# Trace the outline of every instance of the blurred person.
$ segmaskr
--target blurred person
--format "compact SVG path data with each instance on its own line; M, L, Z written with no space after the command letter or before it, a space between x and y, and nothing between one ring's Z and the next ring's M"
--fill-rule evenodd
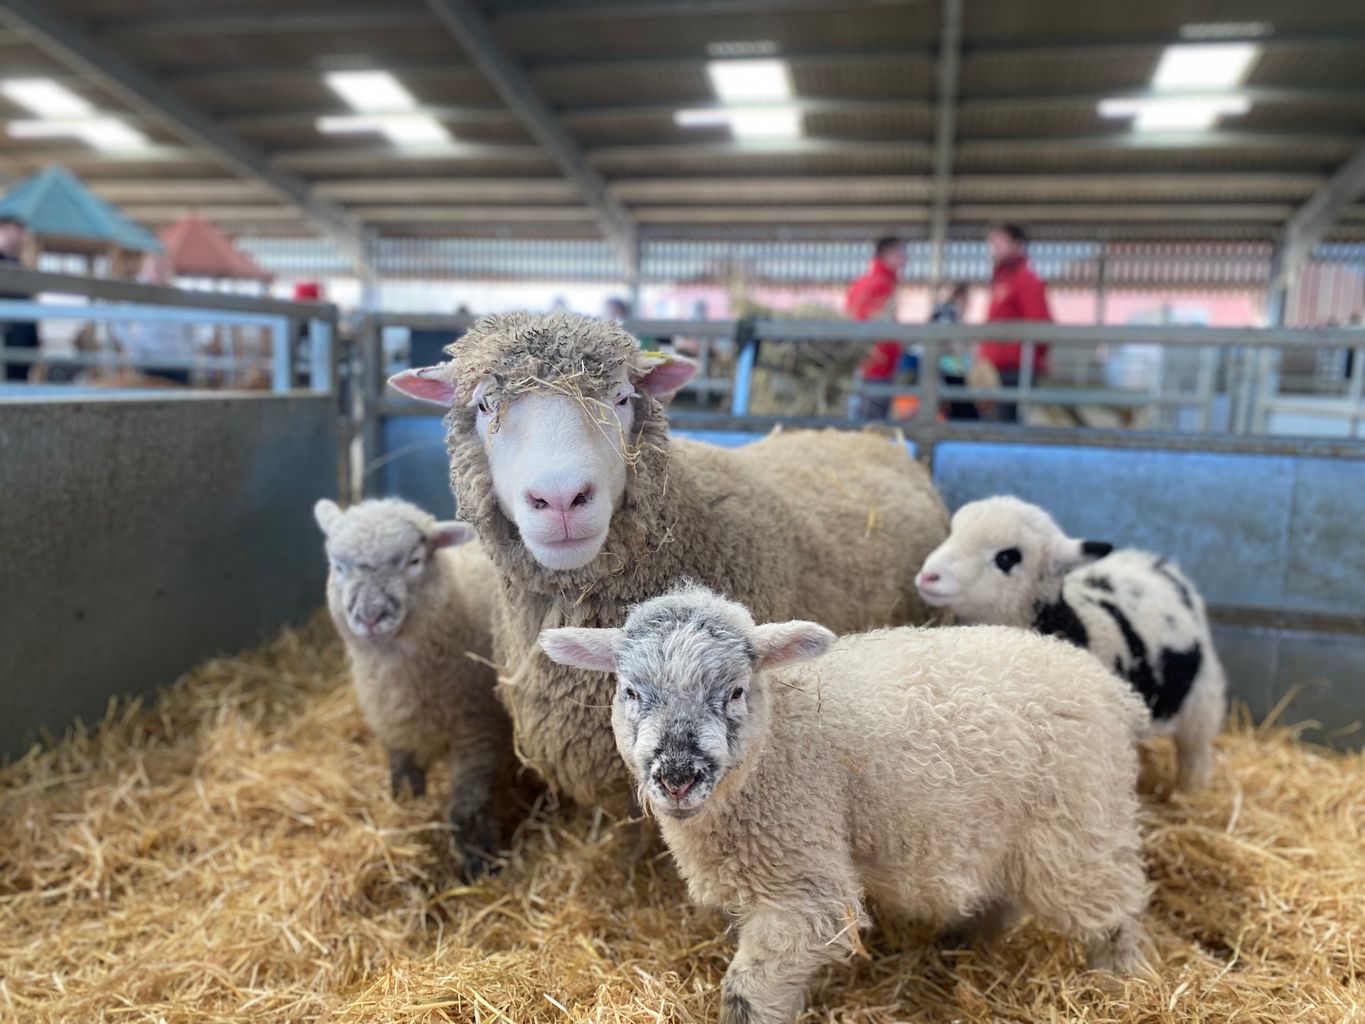
M889 235L875 242L873 259L865 273L850 285L845 296L845 313L856 321L884 320L894 322L895 314L894 298L899 276L907 261L907 251L904 241ZM868 383L887 384L894 380L902 352L901 343L888 340L874 343L861 368L861 379ZM885 419L891 406L889 396L863 398L863 416L868 419Z
M631 306L626 300L618 297L611 297L606 300L604 308L604 317L611 320L623 321L631 317Z
M930 323L957 324L964 322L969 295L969 285L965 282L949 282L940 286L938 298L930 318ZM944 384L952 386L963 386L967 379L967 366L958 342L951 342L941 347L939 364L941 379ZM953 420L978 420L980 416L975 403L964 401L950 401L943 404L946 417Z
M120 348L138 362L137 369L147 376L184 385L190 385L190 369L172 365L168 361L186 359L196 354L195 326L185 322L154 320L150 321L110 322L110 331ZM142 283L166 286L171 283L173 275L169 260L163 253L149 253L144 256L138 279Z
M13 217L0 218L0 267L14 267L19 268L23 266L23 252L27 238L27 227L25 223ZM0 346L38 350L39 342L37 324L33 321L0 321ZM28 380L30 365L6 362L5 380L23 381ZM27 301L32 299L32 295L25 293L0 292L0 299Z
M989 229L987 243L993 265L988 323L1016 321L1053 321L1048 304L1045 286L1030 266L1027 255L1028 236L1022 227L1012 224L1004 224ZM1020 375L1023 345L1019 342L989 340L978 343L977 358L992 364L998 373L1002 386L1017 387ZM1046 370L1048 345L1039 343L1034 345L1033 372L1035 378ZM1016 423L1018 416L1017 404L1006 403L999 406L998 416L1003 421Z

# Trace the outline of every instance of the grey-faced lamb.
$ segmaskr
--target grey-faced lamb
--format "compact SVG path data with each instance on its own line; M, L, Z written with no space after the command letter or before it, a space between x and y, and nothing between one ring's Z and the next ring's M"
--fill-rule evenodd
M461 516L475 526L503 581L495 629L496 660L505 671L499 687L514 720L518 753L556 788L579 803L625 809L631 786L614 748L607 712L614 686L608 676L556 665L540 653L536 637L547 626L619 626L629 607L689 576L733 594L766 618L811 618L838 632L920 621L930 614L913 587L918 564L946 535L947 514L926 472L900 444L876 435L827 431L784 431L735 450L670 438L663 404L696 370L691 362L647 352L618 324L569 314L513 314L482 319L450 349L452 361L395 377L396 388L446 405L451 478Z
M467 873L478 873L500 841L489 804L494 786L513 766L510 724L495 694L496 673L491 666L491 614L495 591L494 568L464 522L440 521L413 505L393 499L365 501L344 511L326 498L315 505L315 517L325 536L329 562L328 607L347 650L355 693L365 719L388 753L392 793L396 798L406 785L418 796L425 792L427 768L438 758L447 759L452 781L448 814Z
M1212 640L1203 601L1197 589L1171 560L1136 549L1113 550L1111 543L1069 538L1045 510L1014 497L1002 496L966 504L954 514L948 539L926 559L916 584L928 604L949 609L963 622L1018 626L1061 637L1092 652L1143 697L1152 713L1154 734L1175 736L1178 759L1178 787L1188 790L1206 785L1211 771L1212 745L1225 715L1225 676Z
M1088 654L1055 639L1003 627L900 628L838 638L817 624L799 621L757 625L745 607L693 586L633 608L622 629L548 629L541 642L548 655L567 664L617 674L612 714L615 740L696 901L726 910L739 921L738 950L722 982L722 1022L786 1022L799 1010L808 979L819 966L853 951L869 895L881 908L928 922L993 930L1026 912L1085 944L1093 967L1125 972L1143 964L1141 915L1148 897L1138 833L1134 734L1148 719L1142 703Z

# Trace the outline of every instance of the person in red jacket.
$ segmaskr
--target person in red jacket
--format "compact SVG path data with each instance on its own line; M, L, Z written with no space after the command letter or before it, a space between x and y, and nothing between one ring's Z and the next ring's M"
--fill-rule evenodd
M1019 225L1003 224L988 231L987 242L993 264L991 295L987 322L1024 321L1052 321L1044 285L1027 262L1027 233ZM1004 386L1018 385L1022 359L1022 344L1018 342L989 340L979 343L977 357L994 365ZM1035 378L1046 370L1048 345L1034 344L1033 371ZM1017 405L1001 404L1000 419L1010 422L1017 421Z
M899 274L908 259L905 243L896 237L885 237L877 240L872 261L865 273L850 285L845 295L845 311L850 318L860 321L877 320L894 320L895 312L894 298ZM898 342L888 340L876 342L861 368L862 381L887 384L893 381L903 348ZM885 419L891 400L886 397L864 399L864 416L869 419Z

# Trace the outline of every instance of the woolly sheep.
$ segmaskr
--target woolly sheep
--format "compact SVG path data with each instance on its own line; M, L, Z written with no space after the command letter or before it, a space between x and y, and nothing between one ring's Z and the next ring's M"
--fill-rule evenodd
M1140 702L1089 655L1055 639L1003 627L900 628L835 639L824 627L801 621L757 625L745 607L695 586L640 604L618 629L551 629L541 637L547 654L570 665L617 673L612 720L617 744L696 901L727 910L739 923L738 949L722 985L722 1022L788 1021L800 1008L806 983L819 965L855 950L869 895L884 909L919 920L992 932L1024 912L1085 943L1092 967L1124 972L1140 967L1147 888L1140 852L1134 735L1148 717Z
M396 798L406 783L417 796L425 792L427 766L438 758L447 757L453 780L448 814L467 873L478 873L499 841L489 806L493 785L513 762L509 722L494 693L496 675L487 660L491 654L491 604L495 590L494 569L465 523L436 520L418 507L393 499L365 501L345 511L326 498L315 505L315 517L325 536L329 562L328 607L348 653L355 693L365 719L388 752L392 793Z
M966 504L953 516L949 538L928 557L917 580L921 595L931 605L948 608L963 622L1019 626L1060 637L1091 651L1138 692L1152 711L1154 735L1174 735L1178 754L1178 787L1191 790L1206 784L1211 770L1212 745L1225 713L1225 677L1212 640L1203 601L1194 586L1171 560L1133 549L1114 551L1111 543L1070 539L1043 509L1013 497L996 497Z
M609 677L554 665L537 649L537 635L547 626L620 626L630 605L663 592L686 576L735 594L764 618L806 617L841 632L920 621L929 615L912 583L920 562L946 535L947 514L925 471L901 445L871 434L806 431L778 433L734 451L669 437L663 404L696 370L688 361L646 352L618 324L567 314L486 317L450 349L452 362L399 375L393 383L406 393L447 404L451 478L462 516L476 527L503 580L495 627L496 661L506 669L498 690L512 713L520 756L572 800L624 809L631 786L614 746L606 713L613 687Z

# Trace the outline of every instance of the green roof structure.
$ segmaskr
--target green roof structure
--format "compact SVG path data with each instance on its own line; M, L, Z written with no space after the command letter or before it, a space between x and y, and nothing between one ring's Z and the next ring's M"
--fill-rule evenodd
M0 199L0 218L9 217L21 221L35 235L102 243L137 252L158 252L163 247L154 235L122 214L117 208L94 195L78 178L61 166L52 166L16 183Z

